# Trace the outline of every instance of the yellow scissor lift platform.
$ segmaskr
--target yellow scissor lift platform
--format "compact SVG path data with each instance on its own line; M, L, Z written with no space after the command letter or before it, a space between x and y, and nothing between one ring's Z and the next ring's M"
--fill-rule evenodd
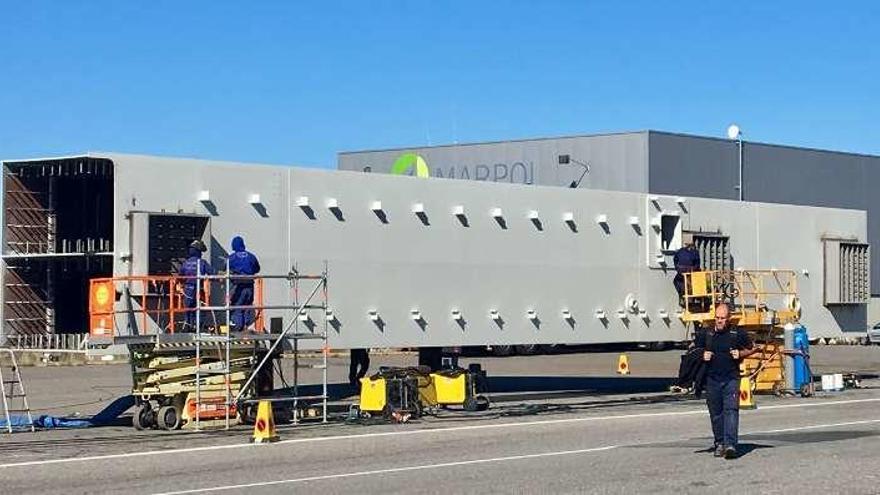
M797 274L792 270L727 270L723 271L697 271L684 274L685 285L684 306L681 318L684 323L710 328L714 325L715 311L719 304L725 303L730 307L732 324L749 332L759 352L743 360L741 372L751 377L755 391L764 392L780 390L784 383L782 359L783 352L782 333L785 325L798 323L801 311L797 288Z

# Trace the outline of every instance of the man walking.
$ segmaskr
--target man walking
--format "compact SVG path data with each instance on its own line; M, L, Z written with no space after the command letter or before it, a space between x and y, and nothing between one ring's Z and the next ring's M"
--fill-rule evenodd
M704 347L703 360L707 362L706 385L707 402L714 439L714 456L729 459L737 458L739 410L739 386L740 376L739 365L742 359L756 352L748 334L743 330L730 327L730 307L722 302L715 307L715 326L697 334L695 341L696 347Z

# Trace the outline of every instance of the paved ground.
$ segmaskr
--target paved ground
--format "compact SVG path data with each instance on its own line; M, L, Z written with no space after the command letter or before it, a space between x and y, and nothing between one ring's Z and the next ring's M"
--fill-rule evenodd
M493 392L549 392L566 390L640 392L666 390L669 381L677 372L681 351L674 350L662 352L629 352L632 377L617 377L615 374L618 352L593 352L539 356L494 358L463 358L461 364L465 366L473 361L481 363L493 381ZM127 363L69 367L24 367L22 373L28 389L31 406L37 413L59 416L88 416L98 413L115 398L127 393L131 387L130 369ZM812 365L816 374L845 371L854 371L872 374L880 373L880 346L817 346L812 348ZM382 365L415 365L417 360L414 354L372 355L371 371ZM330 383L341 384L347 382L348 357L331 358L328 374ZM321 376L317 370L301 370L304 383L317 383ZM284 375L291 378L292 372L288 362ZM346 391L334 386L334 392L342 396Z
M497 395L493 409L473 416L451 410L407 425L333 423L282 427L280 444L247 445L248 431L242 427L228 432L134 432L130 428L114 427L21 434L0 439L0 493L182 492L283 493L308 490L329 493L586 493L750 492L763 493L817 492L880 493L880 379L866 380L864 389L823 395L808 400L761 397L758 410L742 412L742 459L722 461L703 451L710 443L704 405L699 401L674 398L655 389L675 368L678 353L632 353L635 377L609 377L617 355L589 354L482 360L490 373L509 385L522 382L511 377L527 377L544 391L513 390ZM27 368L24 374L36 402L67 401L63 409L96 410L127 388L127 369L119 366L94 366L78 368ZM814 366L823 371L880 370L880 349L841 347L814 352ZM344 362L335 362L330 373L335 382L344 375ZM387 356L382 361L408 363L413 356ZM611 386L628 391L620 395L607 392ZM77 404L78 391L90 391Z

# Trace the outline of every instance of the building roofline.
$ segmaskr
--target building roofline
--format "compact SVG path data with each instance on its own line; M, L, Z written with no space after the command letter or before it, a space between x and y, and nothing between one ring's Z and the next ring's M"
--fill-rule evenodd
M752 141L745 139L742 141L748 145L757 145L778 148L782 148L795 150L838 154L872 158L880 158L880 155L876 155L868 153L863 153L802 146L770 143L759 141ZM731 139L722 137L708 136L704 136L693 134L666 131L648 130L648 134L657 134L699 139L727 142L734 142Z
M731 142L729 138L657 130L647 129L638 131L627 131L587 134L565 135L559 136L486 141L451 144L370 149L338 152L338 156L366 153L401 151L420 149L448 148L526 142L565 139L587 138L624 135L653 134L726 142ZM744 140L747 145L756 145L796 150L837 154L873 158L880 158L880 155L802 146L779 144L758 141Z
M528 138L501 140L461 143L422 146L400 147L347 151L340 151L336 155L344 155L364 153L399 151L428 148L443 148L484 145L525 142L538 141L544 141L560 139L586 138L612 136L645 134L653 131L644 130L630 131L608 132L591 134L585 134L558 136L549 136L533 138Z
M66 155L39 157L23 159L1 159L0 164L22 164L81 159L104 159L113 161L127 158L140 159L181 160L201 162L212 165L241 165L266 167L289 168L293 167L335 170L332 165L300 165L276 163L267 163L212 159L195 157L128 153L96 151L91 151L82 153Z
M99 158L104 159L109 157L91 152L84 152L86 153L81 153L66 155L50 156L21 159L6 159L0 160L4 164L18 164L43 162L52 161L71 160L89 158L95 159Z

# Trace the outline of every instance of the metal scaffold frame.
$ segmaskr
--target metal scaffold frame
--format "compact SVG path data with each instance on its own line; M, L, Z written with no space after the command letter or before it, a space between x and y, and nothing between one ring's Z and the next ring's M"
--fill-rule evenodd
M293 402L293 424L298 423L297 414L301 402L321 401L322 410L321 421L327 422L328 382L328 359L329 349L327 345L328 333L328 269L326 261L320 274L301 274L295 265L288 277L291 283L294 314L292 320L272 344L268 351L252 372L231 403L237 405L265 400L272 402ZM250 385L270 359L285 350L291 350L294 363L294 375L292 387L292 395L266 398L243 399L243 397ZM301 367L317 368L322 370L322 393L318 395L304 396L299 395L299 371ZM299 364L300 340L321 340L321 348L322 364L309 366ZM300 282L304 280L314 281L314 286L304 301L300 302ZM313 332L316 326L308 313L313 310L321 310L321 333ZM307 331L300 331L300 323L312 322ZM291 343L291 349L279 349L286 343ZM318 303L313 304L313 299L320 294Z
M103 298L110 302L101 309L96 302L90 309L92 322L110 321L111 327L92 328L93 342L100 340L109 343L136 345L169 343L182 344L195 354L193 388L195 413L190 420L196 429L202 429L202 408L219 406L219 402L204 403L204 389L210 376L223 375L225 428L229 428L236 413L245 411L260 400L292 403L295 424L300 404L322 402L321 420L326 422L328 397L327 370L328 346L328 271L326 261L318 274L302 274L295 267L286 275L232 275L227 261L225 272L217 275L204 274L200 265L195 276L123 277L93 280L89 298ZM170 297L162 291L149 295L128 295L142 306L122 308L106 293L120 292L114 285L121 282L125 288L133 282L141 282L144 288L165 284L170 287L195 279L194 306L176 308L172 302L166 309L150 309L147 299L157 297L160 302ZM284 357L292 357L294 362L293 384L287 384L290 394L261 397L257 379L266 372L274 374L273 363ZM291 304L263 304L263 282L269 280L287 281ZM299 396L300 367L322 369L320 395ZM254 303L249 305L235 305L232 298L236 282L252 280L256 288ZM280 311L291 316L288 325L278 333L265 332L263 323L266 310ZM317 365L302 365L300 354L302 350L301 340L319 340L322 363ZM242 360L233 355L233 349L241 350L245 345L253 345L254 352L249 369L241 386L233 384L232 374L241 373ZM126 314L129 324L144 324L143 332L117 336L116 314ZM174 317L192 311L195 327L190 329L191 333L175 331ZM212 284L221 284L224 296L222 305L213 303L206 296ZM234 311L253 311L243 316L245 327L234 333L232 326ZM206 361L206 346L216 349L222 359ZM205 318L202 312L212 312L213 330L203 329ZM310 312L321 310L321 326L310 317ZM307 296L302 299L304 282L314 282L306 287ZM168 325L160 324L163 314L168 316ZM150 333L150 319L157 329ZM133 364L133 378L139 372ZM144 393L145 400L149 402L148 394Z

